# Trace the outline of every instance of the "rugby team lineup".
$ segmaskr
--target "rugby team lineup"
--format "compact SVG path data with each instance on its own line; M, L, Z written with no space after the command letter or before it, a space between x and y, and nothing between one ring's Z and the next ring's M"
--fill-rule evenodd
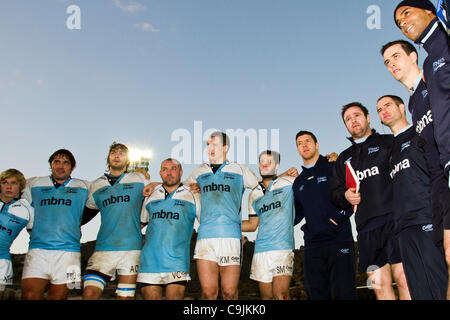
M233 142L225 130L209 131L205 141L206 162L199 165L183 179L185 163L191 160L190 153L179 157L167 154L159 164L159 176L150 176L146 169L130 167L130 146L121 141L110 144L106 158L107 172L94 180L88 181L71 175L79 165L71 148L59 148L48 156L50 175L27 178L20 168L1 168L0 180L0 297L13 281L13 268L9 249L24 228L31 235L21 277L21 300L67 300L70 290L82 284L82 300L97 300L101 298L106 284L117 276L116 296L120 300L134 300L138 289L145 300L184 300L187 282L191 280L190 261L195 260L203 300L237 300L242 260L243 233L255 233L255 248L251 265L250 278L258 283L260 300L290 300L290 286L294 268L295 226L300 224L304 243L304 275L307 300L357 300L356 273L366 271L377 300L450 300L450 64L450 49L447 1L403 0L394 7L392 22L404 39L387 39L379 49L380 66L389 74L393 83L400 83L409 101L389 92L376 98L376 115L362 102L355 100L340 107L340 120L349 135L348 148L323 155L319 149L319 132L300 128L293 137L302 166L281 170L282 153L273 146L259 152L256 161L259 173L255 173L246 164L229 159ZM95 250L85 270L81 270L81 228L100 215L100 221ZM67 29L80 29L80 8L70 6ZM190 245L195 223L198 227L194 253L190 256ZM389 129L381 134L373 126L376 120ZM242 219L242 201L248 202L248 218ZM156 34L159 29L147 24L139 27ZM354 240L359 244L356 264ZM115 1L116 6L124 10L123 2ZM353 221L357 234L355 240L352 232ZM427 56L421 64L421 54ZM187 314L195 313L191 306Z

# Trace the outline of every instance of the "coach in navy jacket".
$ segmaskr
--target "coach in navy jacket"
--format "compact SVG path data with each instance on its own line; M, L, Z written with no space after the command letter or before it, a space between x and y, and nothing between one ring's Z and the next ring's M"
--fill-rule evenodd
M313 133L306 131L300 131L296 137L297 149L304 162L301 173L294 182L293 187L296 214L294 224L298 224L304 217L306 222L301 228L304 233L305 248L304 261L305 283L308 300L340 299L356 299L356 279L354 247L350 218L352 211L338 209L331 203L329 193L329 180L334 162L330 162L327 158L319 154L317 139Z

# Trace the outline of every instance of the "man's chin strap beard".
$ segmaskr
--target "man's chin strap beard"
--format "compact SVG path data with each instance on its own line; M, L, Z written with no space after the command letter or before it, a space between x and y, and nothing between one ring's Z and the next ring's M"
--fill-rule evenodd
M274 179L278 176L275 174L271 175L262 175L260 176L264 179Z

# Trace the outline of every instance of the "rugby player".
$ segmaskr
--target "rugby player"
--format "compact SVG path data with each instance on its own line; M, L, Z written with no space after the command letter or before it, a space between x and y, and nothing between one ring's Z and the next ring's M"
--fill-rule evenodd
M393 181L393 201L395 228L399 243L400 251L408 286L412 299L419 300L444 300L446 296L448 277L442 246L436 246L434 242L430 190L430 177L425 157L422 148L423 142L416 132L414 127L406 121L406 108L401 98L393 95L386 95L377 100L377 111L381 121L384 125L388 126L394 135L394 141L391 154L391 171L390 176Z
M87 200L89 183L79 179L71 178L72 173L76 166L75 158L69 150L59 149L52 154L48 160L51 170L51 175L33 179L27 183L23 196L34 208L35 213L33 227L29 244L29 250L26 255L22 276L22 299L33 300L39 300L43 298L47 285L50 284L46 297L47 300L56 300L67 299L69 288L76 288L81 284L80 255L80 243L81 233L80 226L86 201Z
M9 169L0 173L0 299L3 295L6 285L11 285L13 281L13 268L10 255L10 247L23 228L26 228L30 232L33 224L34 210L26 199L21 199L21 195L26 185L26 180L22 173L15 169Z
M117 272L118 276L117 297L122 300L134 299L140 254L143 243L140 221L140 214L144 198L141 191L148 182L143 174L139 172L127 172L130 163L127 145L114 142L110 147L107 158L107 164L109 172L94 180L89 189L89 196L86 204L88 208L101 210L101 224L97 237L95 251L88 261L84 278L83 299L90 300L99 299L103 291L105 285Z
M240 273L241 255L241 224L242 220L240 208L244 189L252 189L258 185L258 180L254 173L245 165L227 161L226 156L229 149L229 137L223 132L213 132L207 142L207 153L210 162L203 164L196 168L183 184L187 186L198 184L201 194L201 205L200 222L197 240L194 252L194 257L197 261L197 269L202 290L202 298L208 300L216 300L219 292L219 276L221 285L220 287L223 299L228 300L236 300L238 296L238 285Z
M393 140L393 135L380 135L370 127L370 116L366 107L358 102L352 102L342 107L341 115L347 129L351 136L349 139L352 145L340 154L332 171L330 182L331 201L339 208L345 210L351 210L353 206L357 205L355 216L359 256L358 267L360 272L366 272L376 295L377 299L396 299L392 284L392 276L396 282L399 293L400 299L410 299L397 241L394 231L392 200L392 182L389 175L389 155L391 151ZM349 161L357 174L360 181L360 191L356 192L355 188L346 188L346 161Z
M183 172L180 162L174 159L168 158L161 163L160 174L163 184L154 190L150 197L145 200L141 216L141 225L147 226L146 235L146 240L141 253L139 271L137 281L140 285L145 300L158 300L162 299L164 287L166 300L182 300L187 282L191 279L189 274L190 258L190 246L195 218L200 214L200 195L192 193L188 188L181 183Z
M251 192L249 196L249 219L242 222L242 232L253 232L259 227L255 244L255 249L252 261L250 276L251 279L258 281L260 293L263 300L290 300L289 286L293 272L294 262L294 210L292 185L295 178L290 176L282 177L277 176L280 160L280 154L275 151L268 150L262 152L259 157L259 171L263 180Z

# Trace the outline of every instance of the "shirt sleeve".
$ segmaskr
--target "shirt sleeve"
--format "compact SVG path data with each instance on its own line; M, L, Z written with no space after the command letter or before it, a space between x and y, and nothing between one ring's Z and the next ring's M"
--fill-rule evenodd
M240 165L241 168L243 172L243 176L244 188L250 189L254 189L258 184L259 180L253 171L246 166L244 165Z

